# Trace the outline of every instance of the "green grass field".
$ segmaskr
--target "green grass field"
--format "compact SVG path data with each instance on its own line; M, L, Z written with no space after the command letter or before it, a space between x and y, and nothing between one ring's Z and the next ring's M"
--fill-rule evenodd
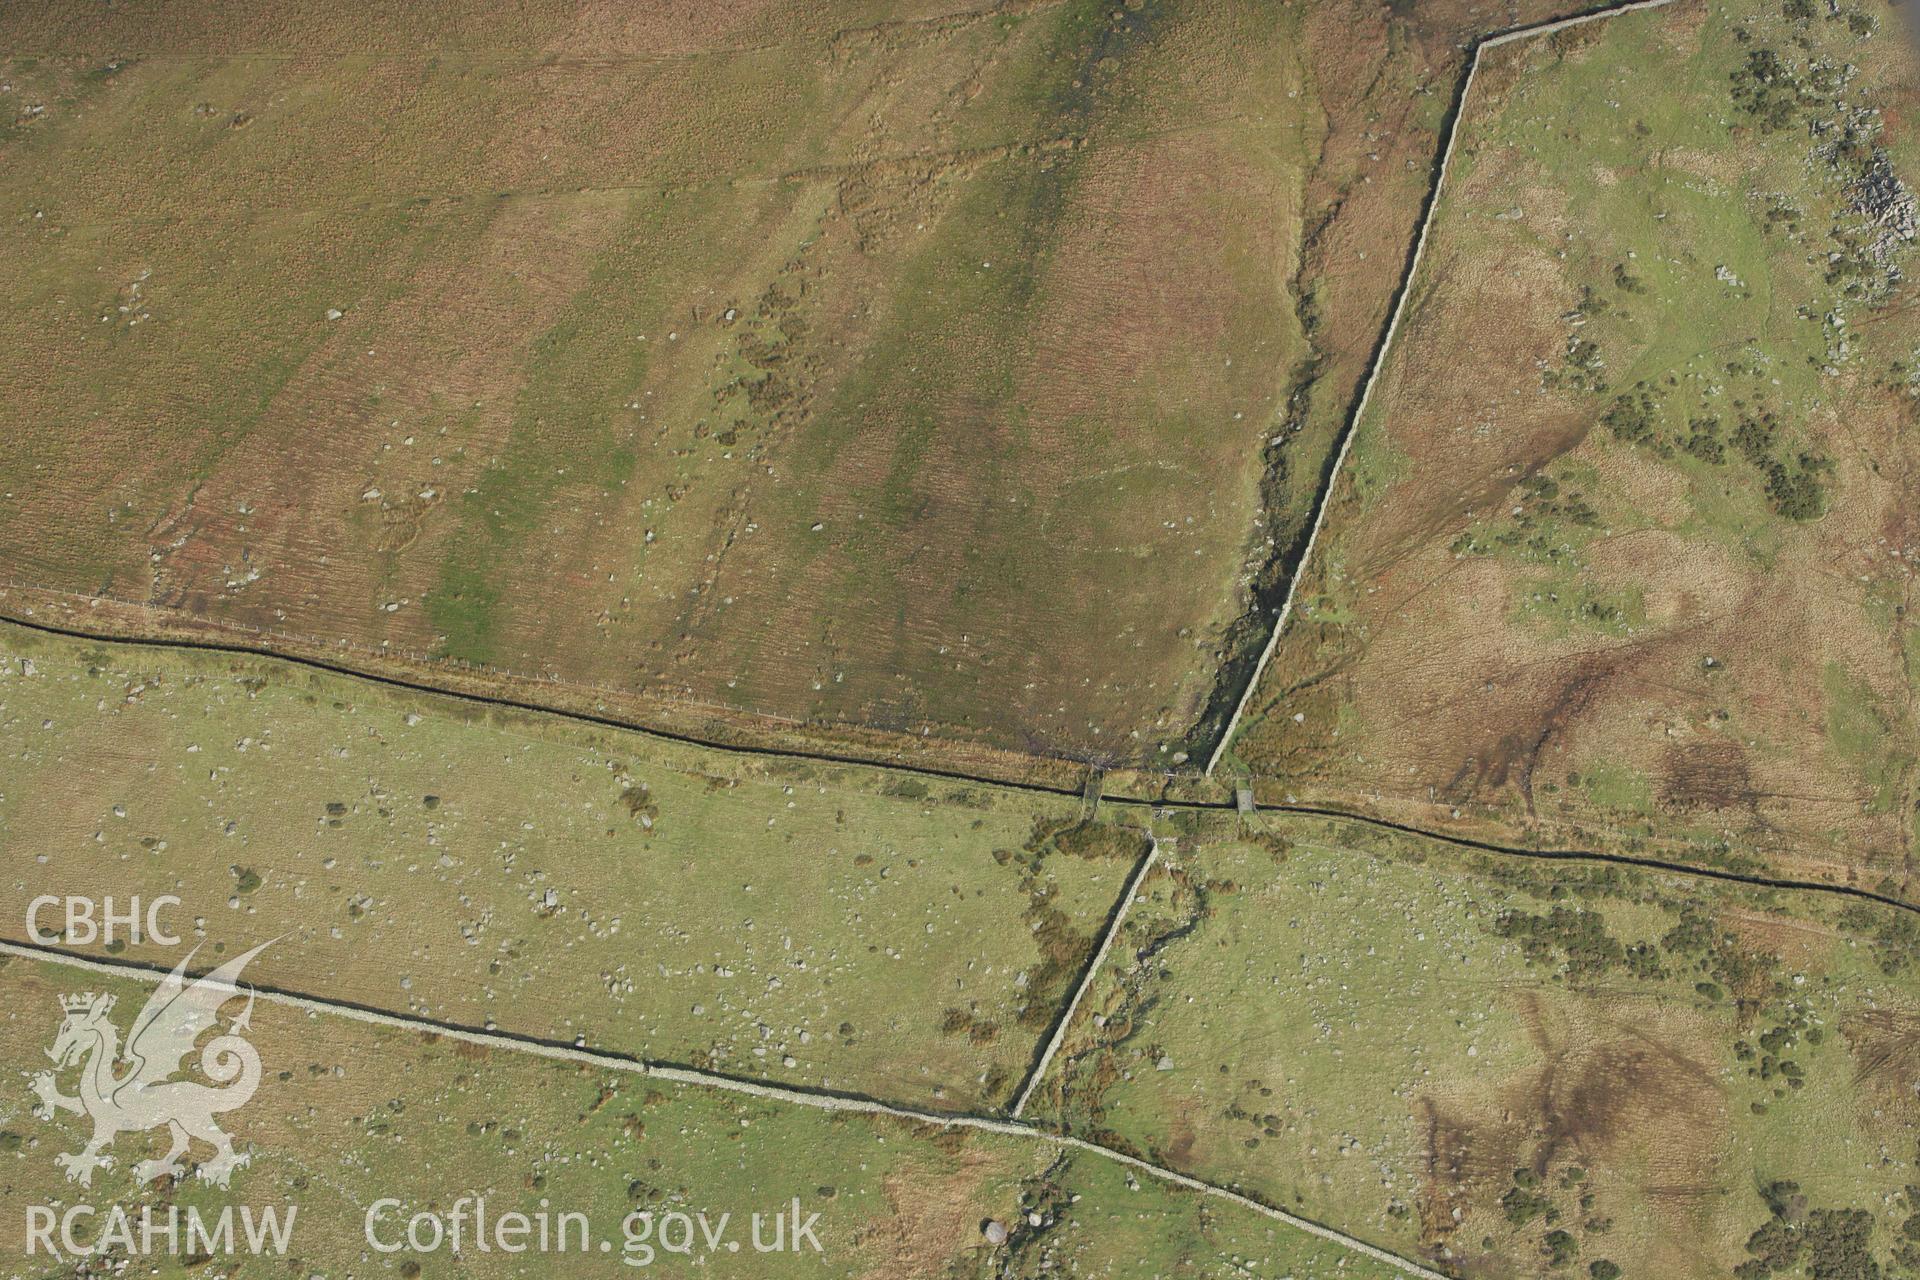
M1795 1181L1813 1208L1867 1213L1869 1254L1889 1268L1919 1210L1913 1079L1920 1001L1913 918L1898 912L1576 867L1534 870L1510 860L1476 861L1414 838L1387 839L1354 825L1271 819L1245 835L1228 824L1188 824L1171 842L1039 1096L1044 1109L1070 1127L1470 1275L1535 1275L1612 1260L1629 1276L1723 1275L1747 1258L1746 1241L1771 1215L1755 1188Z
M1471 35L1539 15L1535 5L907 0L215 5L146 0L0 10L0 609L70 628L209 637L450 686L434 695L268 656L68 639L0 620L0 940L17 941L37 900L171 897L180 946L47 929L73 954L202 969L271 939L247 977L336 1007L259 1002L245 1030L267 1071L228 1126L250 1160L228 1189L134 1174L165 1138L127 1133L89 1189L61 1177L88 1121L31 1110L69 996L110 990L123 1029L151 987L50 962L0 957L0 1272L7 1275L856 1277L860 1280L1384 1280L1398 1270L1125 1161L1149 1161L1468 1280L1920 1280L1920 922L1913 874L1920 775L1913 524L1920 60L1881 0L1687 0L1493 46L1480 59L1399 326L1224 776L1194 772L1253 652L1396 280ZM300 1205L298 1245L275 1259L29 1256L16 1225L82 1203ZM375 1200L444 1216L462 1198L587 1215L593 1235L572 1254L385 1253L362 1230ZM731 1215L734 1248L619 1239L633 1213ZM1015 1128L1004 1119L1119 909L1124 921ZM819 1215L820 1252L758 1253L749 1216L796 1205ZM1552 845L1658 858L1795 888L1524 855ZM1269 803L1366 811L1377 823L1235 809L1236 786ZM824 1093L939 1114L952 1124L828 1109Z
M257 964L259 981L467 1025L482 1025L792 1084L812 1084L955 1109L1008 1101L1145 844L1142 833L1109 824L1080 827L1078 805L880 771L762 763L532 716L489 715L448 699L407 695L278 663L77 644L9 628L0 637L0 844L7 852L6 913L18 923L38 894L181 898L170 924L207 959L278 938ZM172 952L151 944L126 954L172 965Z
M1894 9L1752 2L1680 5L1632 13L1488 49L1467 102L1423 259L1298 602L1233 754L1273 798L1297 794L1366 804L1418 825L1463 823L1498 839L1667 849L1703 861L1871 887L1910 898L1916 747L1907 431L1914 397L1913 216L1920 151L1904 123L1916 61Z
M165 1144L146 1135L121 1135L113 1151L120 1161L85 1192L63 1181L52 1157L84 1143L88 1130L69 1116L48 1122L31 1115L25 1082L62 1020L58 996L80 989L115 993L123 1027L151 988L21 961L1 962L0 1061L21 1084L0 1102L0 1216L19 1223L34 1205L62 1211L77 1201L217 1214L222 1206L297 1208L286 1254L238 1261L238 1274L456 1276L659 1274L844 1277L1038 1275L1055 1268L1086 1276L1369 1278L1393 1274L1227 1202L1137 1176L1097 1156L1065 1156L1042 1142L813 1110L553 1062L256 1004L251 1037L268 1072L253 1102L227 1119L238 1148L253 1157L223 1193L189 1179L136 1188L126 1169ZM405 1248L407 1220L420 1211L447 1217L461 1196L485 1198L489 1219L546 1212L557 1241L562 1213L586 1214L587 1232L572 1226L568 1251L511 1255L472 1248L472 1218L462 1253ZM773 1216L798 1200L820 1247L757 1253L752 1241L774 1242ZM235 1267L235 1259L169 1258L163 1253L138 1260L139 1274L181 1278ZM0 1240L0 1263L16 1274L52 1274L61 1267L9 1230ZM99 1219L82 1222L80 1244L110 1246L87 1266L127 1267ZM672 1215L706 1215L705 1229L740 1247L708 1246L701 1225L692 1227L690 1254L664 1247L681 1239ZM402 1250L385 1254L368 1246L366 1216L382 1200L398 1201L375 1218L373 1238ZM982 1235L987 1220L1011 1224L1010 1239L997 1250ZM630 1224L633 1213L653 1214L653 1234Z

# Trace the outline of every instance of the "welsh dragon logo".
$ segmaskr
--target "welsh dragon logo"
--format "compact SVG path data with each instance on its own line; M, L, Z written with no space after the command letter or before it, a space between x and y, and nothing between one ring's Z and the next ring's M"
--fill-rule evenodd
M226 1032L212 1037L199 1052L200 1069L215 1085L174 1078L204 1032L218 1025L222 1006L243 990L236 984L246 965L270 944L265 942L197 980L183 979L192 952L169 973L137 1015L122 1047L119 1030L110 1019L114 996L89 993L61 997L65 1018L48 1056L56 1068L33 1077L32 1088L40 1101L34 1113L45 1120L61 1109L93 1120L93 1138L79 1151L54 1157L69 1180L88 1187L96 1169L113 1167L114 1159L106 1150L119 1133L137 1133L165 1126L170 1131L171 1147L163 1158L140 1161L132 1170L138 1183L183 1173L182 1158L194 1138L214 1148L214 1155L197 1168L203 1181L226 1188L233 1171L250 1162L215 1121L215 1116L242 1107L256 1092L262 1071L259 1054L241 1034L249 1030L254 991L245 987L247 1003ZM60 1093L57 1074L79 1063L78 1096Z

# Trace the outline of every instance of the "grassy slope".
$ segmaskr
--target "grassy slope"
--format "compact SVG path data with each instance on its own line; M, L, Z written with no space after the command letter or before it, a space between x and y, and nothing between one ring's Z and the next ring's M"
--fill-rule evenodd
M16 921L37 894L178 895L175 926L209 954L280 938L259 964L261 981L456 1022L598 1044L652 1058L941 1106L978 1107L1007 1101L1144 843L1116 827L1063 853L1044 833L1075 824L1078 807L873 771L768 766L527 717L488 717L435 699L409 698L260 661L238 662L56 643L9 630L0 662L0 711L11 745L0 760L0 834L13 869L4 896ZM145 947L140 958L172 962L165 948Z
M1920 1207L1902 1188L1915 1181L1910 1049L1920 998L1911 962L1912 922L1886 911L1849 912L1804 898L1778 902L1681 883L1582 871L1549 879L1495 863L1476 865L1428 844L1372 838L1362 829L1294 821L1241 840L1229 827L1188 829L1127 927L1116 955L1150 954L1145 963L1119 963L1095 989L1040 1099L1066 1122L1403 1250L1419 1250L1478 1275L1535 1274L1554 1230L1576 1238L1580 1271L1605 1258L1632 1275L1725 1275L1769 1213L1753 1188L1792 1179L1818 1209L1863 1208L1874 1218L1873 1254L1887 1260Z
M1310 137L1292 11L1256 3L1189 8L1071 4L867 27L868 7L744 6L701 35L597 5L531 7L495 31L452 14L436 40L396 12L343 26L314 13L217 21L170 7L87 20L8 15L0 281L19 302L0 333L23 357L7 398L18 423L0 454L0 548L13 578L299 632L409 649L760 713L919 729L1108 758L1152 757L1178 741L1204 700L1254 526L1261 441L1302 347L1285 285Z
M743 1245L689 1272L692 1261L658 1253L643 1274L702 1274L711 1267L751 1277L937 1277L989 1275L1008 1258L985 1245L979 1224L991 1217L1020 1225L1008 1251L1019 1259L1070 1258L1088 1275L1233 1276L1242 1257L1305 1279L1389 1274L1243 1210L1116 1172L1110 1163L1083 1157L1057 1164L1041 1144L813 1111L454 1045L256 1005L251 1035L269 1075L250 1105L224 1118L239 1147L253 1158L225 1194L191 1181L177 1188L135 1188L127 1168L164 1145L123 1134L113 1150L121 1163L98 1176L93 1202L192 1206L213 1215L224 1205L299 1205L290 1259L245 1266L310 1274L604 1275L619 1268L619 1224L632 1211L732 1214L730 1235ZM371 1258L361 1235L365 1211L382 1196L445 1214L459 1195L485 1196L489 1214L580 1211L616 1246L615 1255L451 1253ZM19 1223L28 1205L72 1202L51 1157L80 1146L87 1130L70 1116L44 1123L29 1114L24 1088L0 1105L0 1210ZM37 1071L61 1017L57 997L77 988L73 971L15 961L1 965L0 1065ZM748 1215L787 1206L795 1196L818 1220L821 1254L753 1254ZM149 988L94 982L117 995L123 1027ZM47 1265L20 1257L23 1240L10 1231L0 1241L0 1263L11 1269ZM203 1275L205 1266L157 1257L152 1275ZM1027 1212L1041 1214L1043 1228L1025 1226Z
M1905 885L1913 748L1901 491L1911 322L1887 271L1909 251L1897 240L1885 265L1871 265L1849 185L1877 151L1899 176L1912 173L1910 138L1872 113L1904 103L1899 80L1910 57L1878 9L1800 20L1763 4L1641 14L1500 50L1467 107L1453 177L1402 335L1335 501L1326 542L1236 754L1279 793L1363 799L1425 823L1462 818L1505 836L1687 842L1698 856L1854 880L1897 892ZM1766 129L1731 77L1764 49L1787 57L1801 100L1784 127ZM1843 121L1859 134L1845 153L1807 133L1811 121ZM1750 418L1767 438L1750 449L1739 441Z

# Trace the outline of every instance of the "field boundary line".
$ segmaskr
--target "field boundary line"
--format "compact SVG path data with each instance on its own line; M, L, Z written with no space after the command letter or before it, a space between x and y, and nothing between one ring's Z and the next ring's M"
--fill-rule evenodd
M1580 862L1618 866L1646 872L1719 882L1775 891L1824 894L1852 899L1920 915L1920 905L1857 885L1801 880L1685 863L1644 855L1576 849L1507 845L1466 835L1438 832L1385 818L1331 807L1299 804L1261 805L1257 811L1350 822L1495 856L1541 861Z
M447 664L473 680L500 679L569 691L603 700L635 696L635 691L561 679L556 675L482 666L408 650L268 629L100 593L89 594L0 579L0 590L64 599L95 607L105 604L179 618L172 626L212 628L251 638L253 643L136 634L65 625L0 610L0 620L31 630L94 642L262 657L423 694L443 696L653 736L661 740L741 755L887 769L1053 795L1075 795L1074 788L1060 784L891 759L884 749L828 751L728 742L606 713L579 711L531 699L448 688L428 680L290 651L280 645L302 646L383 663L397 657L418 662ZM1357 426L1396 334L1436 210L1467 98L1484 49L1637 10L1665 7L1675 0L1632 1L1494 34L1478 40L1447 123L1444 145L1407 269L1402 278L1387 327L1370 363L1368 376L1348 422L1316 509L1311 531L1266 644L1204 769L1196 773L1126 770L1143 779L1162 777L1168 785L1208 781L1228 747L1290 616L1302 569L1311 562L1334 486L1344 468ZM803 732L815 727L806 721L681 698L663 699L692 713L724 718L733 715ZM1055 753L988 747L1009 759L1009 771L1024 760L1037 770L1052 766L1102 767L1099 761ZM1160 803L1136 795L1107 798L1130 804ZM844 728L873 730L875 726L855 723ZM1217 807L1188 801L1186 807Z
M1098 946L1069 1000L1057 1017L1052 1033L1030 1071L1010 1114L1016 1118L1020 1117L1062 1043L1081 1001L1093 983L1123 925L1138 889L1158 858L1160 841L1149 833L1149 847L1128 879Z
M226 654L263 662L279 663L430 697L494 707L627 733L659 741L743 758L872 770L1003 789L1012 793L1070 799L1083 798L1083 789L1029 780L1022 781L867 758L727 744L600 715L466 691L448 689L306 657L234 643L102 633L0 613L0 625L68 639L130 648ZM1257 803L1255 811L1344 821L1492 855L1542 861L1586 862L1771 890L1840 896L1920 915L1920 905L1853 884L1801 880L1685 863L1673 859L1587 849L1516 845L1433 829L1338 806L1291 803ZM1121 794L1104 796L1101 803L1130 810L1200 813L1235 813L1236 801L1157 799Z
M1272 630L1247 683L1202 772L1210 778L1231 743L1291 616L1301 581L1313 559L1337 485L1346 468L1352 446L1405 314L1440 201L1481 57L1487 49L1634 12L1665 7L1676 0L1631 0L1623 3L1491 34L1476 42L1465 74L1459 85L1424 212L1386 326L1377 345L1358 398L1348 416L1332 466L1320 493L1307 539L1290 579Z
M351 1002L329 1000L268 986L220 981L215 986L315 1016L336 1016L386 1030L448 1038L479 1046L693 1087L716 1090L830 1112L873 1115L944 1128L957 1128L1038 1141L1054 1147L1084 1152L1140 1171L1161 1181L1226 1201L1422 1280L1451 1280L1442 1273L1310 1219L1300 1217L1241 1193L1075 1135L1040 1128L1028 1122L967 1113L936 1113L865 1097L766 1084L682 1066L652 1062L612 1050L594 1049L397 1013ZM0 955L152 984L163 982L168 972L147 963L85 957L60 948L0 939Z
M382 660L386 657L367 647L286 632L275 632L216 619L183 615L186 626L208 626L251 638L255 641L133 634L27 617L0 608L0 624L65 639L143 649L220 654L277 662L401 691L540 716L550 716L593 727L637 734L663 742L742 757L874 769L1078 800L1085 798L1082 786L1002 776L852 753L729 742L691 732L651 725L606 711L583 711L505 694L452 688L401 674L274 647L278 642ZM65 597L76 601L164 612L164 607L0 581L0 589ZM608 698L622 696L621 690L502 671L507 678ZM1087 769L1087 761L1028 752L1024 760ZM678 706L718 716L727 709L684 700ZM1106 796L1107 801L1137 804L1158 803L1132 796ZM777 719L773 722L804 731L807 723ZM462 673L486 679L487 671L461 667Z

